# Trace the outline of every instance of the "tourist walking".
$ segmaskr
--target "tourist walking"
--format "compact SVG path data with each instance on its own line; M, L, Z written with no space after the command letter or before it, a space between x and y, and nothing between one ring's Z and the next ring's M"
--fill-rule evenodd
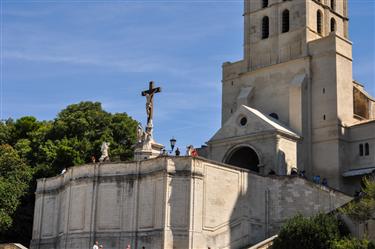
M96 240L93 246L93 249L99 249L99 242L97 241Z

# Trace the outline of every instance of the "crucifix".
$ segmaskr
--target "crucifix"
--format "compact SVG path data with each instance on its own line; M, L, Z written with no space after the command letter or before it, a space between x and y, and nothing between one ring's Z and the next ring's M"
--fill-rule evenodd
M147 127L150 128L152 127L153 109L153 98L155 93L157 93L161 92L161 88L159 87L155 87L154 89L154 83L152 80L149 84L149 89L141 92L141 95L146 97L146 104L147 122Z

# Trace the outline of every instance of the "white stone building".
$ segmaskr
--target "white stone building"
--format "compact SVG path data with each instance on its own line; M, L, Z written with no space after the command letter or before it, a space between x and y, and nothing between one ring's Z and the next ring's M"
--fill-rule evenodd
M244 59L233 63L227 62L223 64L222 95L222 127L209 141L206 156L210 159L251 169L262 174L268 174L271 170L278 174L289 173L292 167L305 172L310 179L316 175L327 179L330 186L352 194L358 189L361 177L375 171L375 99L365 92L361 84L352 79L352 44L348 37L348 0L246 0L244 16Z
M132 248L172 249L244 248L276 234L286 220L298 213L308 216L321 212L329 212L350 201L351 197L333 188L352 193L358 186L360 176L371 173L375 168L375 102L352 77L352 65L351 44L348 38L347 0L245 0L245 17L244 59L234 63L223 63L222 127L199 153L208 158L178 157L163 156L137 162L101 163L72 167L63 174L52 178L38 180L31 249L75 249L90 248L97 239L107 249L121 249L130 244ZM319 175L328 179L329 188L297 176L289 176L293 168L306 171L308 177Z

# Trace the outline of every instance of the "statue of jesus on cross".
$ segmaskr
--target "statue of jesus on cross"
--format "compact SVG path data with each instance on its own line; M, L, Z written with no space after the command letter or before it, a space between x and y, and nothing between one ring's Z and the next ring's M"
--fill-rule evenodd
M153 98L155 93L157 93L161 92L161 88L159 87L155 87L154 89L154 83L152 80L149 84L149 89L141 92L141 95L146 97L146 104L147 122L147 128L152 128L153 109Z

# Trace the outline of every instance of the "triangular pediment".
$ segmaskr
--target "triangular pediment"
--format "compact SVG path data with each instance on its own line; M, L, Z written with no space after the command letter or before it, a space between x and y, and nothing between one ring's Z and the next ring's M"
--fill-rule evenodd
M292 137L299 138L299 135L286 126L270 116L266 115L255 109L244 105L241 105L236 111L216 133L209 141L219 140L227 138L243 136L262 133L266 133L279 132Z

